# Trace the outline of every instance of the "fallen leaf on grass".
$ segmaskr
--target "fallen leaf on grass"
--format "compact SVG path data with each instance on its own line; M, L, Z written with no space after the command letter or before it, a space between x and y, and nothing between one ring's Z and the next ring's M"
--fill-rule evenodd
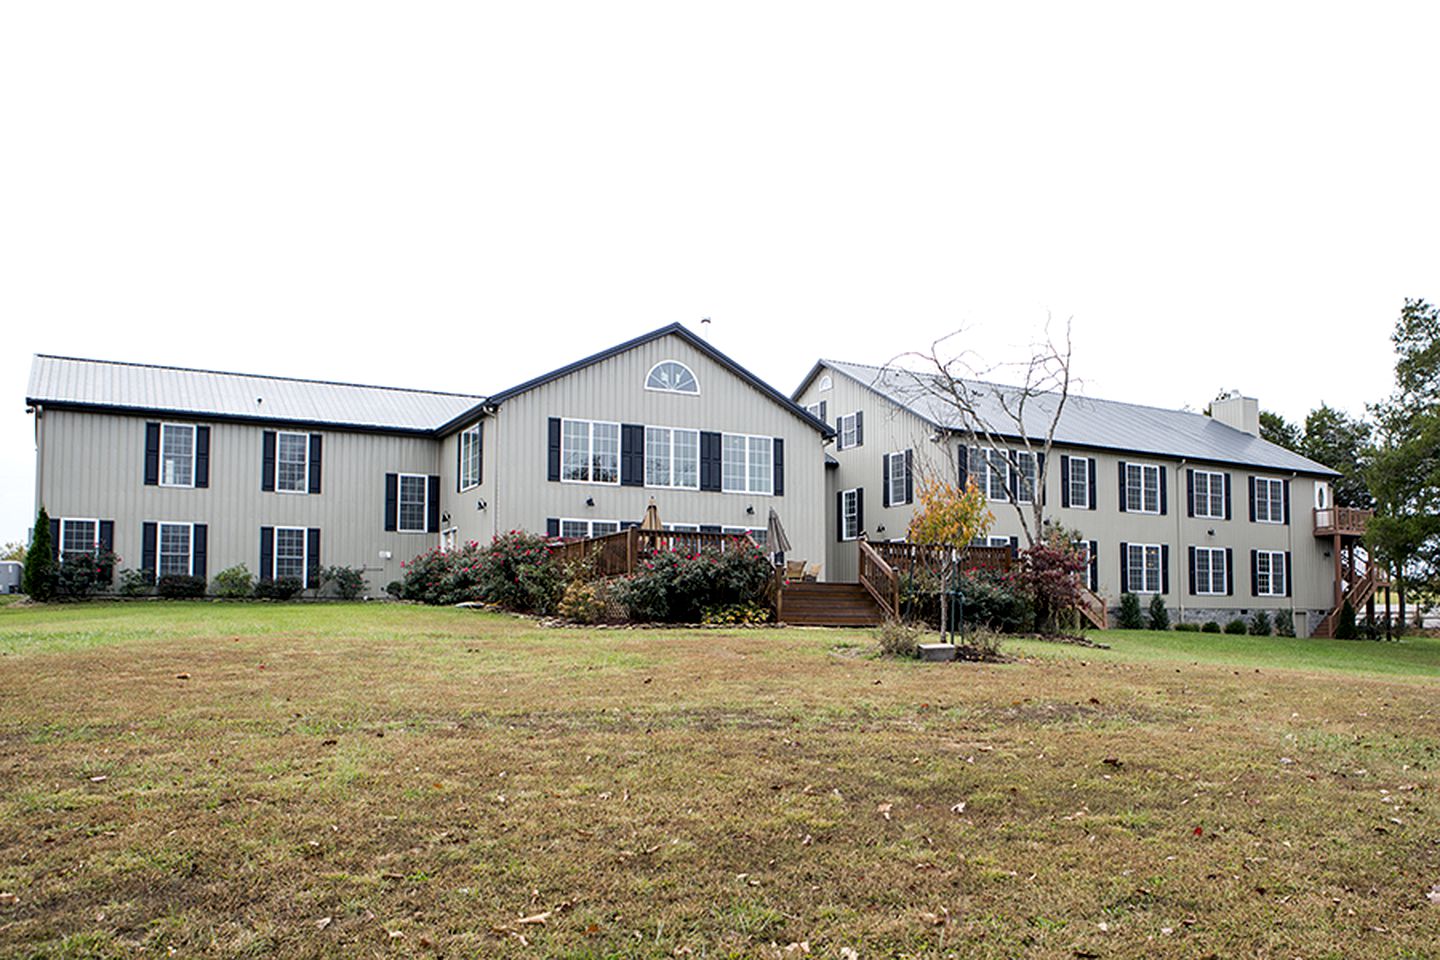
M1440 884L1435 884L1426 895L1427 899L1433 904L1440 905Z
M950 808L951 812L957 815L963 814L965 812L967 804L963 800Z
M840 956L841 960L859 960L859 955L857 951L850 947L842 947L840 951Z
M517 919L515 922L520 925L545 925L549 917L552 915L553 911L544 911L544 912Z
M333 921L332 917L327 916L320 919L315 922L316 929L325 930Z
M180 673L176 675L176 679L183 680L189 680L192 676L188 673Z
M1102 764L1118 768L1123 766L1123 762L1117 757L1107 757L1102 760Z
M0 904L9 905L18 903L18 898L15 894L8 892L0 892Z
M876 809L887 821L891 820L891 811L893 807L893 804L888 802L879 804Z
M933 926L940 926L945 924L948 919L948 910L942 907L939 914L928 912L921 912L920 917L924 922Z
M808 941L802 941L800 942L792 942L784 948L784 952L788 955L803 954L807 955L811 952Z
M104 782L108 780L108 776L103 775L99 775L90 777L90 782L97 783Z

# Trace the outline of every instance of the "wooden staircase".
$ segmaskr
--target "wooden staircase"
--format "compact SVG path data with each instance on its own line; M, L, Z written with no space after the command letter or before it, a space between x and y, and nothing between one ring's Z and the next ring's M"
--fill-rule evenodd
M777 619L789 625L855 627L874 627L884 620L884 612L866 588L859 583L799 581L787 583L780 590L777 603Z
M1081 617L1095 628L1101 630L1108 629L1108 610L1105 600L1081 584L1079 588L1079 601L1077 605L1077 611Z
M1388 575L1383 569L1369 562L1368 556L1364 550L1355 549L1350 560L1342 561L1341 568L1344 591L1342 602L1329 612L1311 632L1312 637L1329 638L1334 636L1345 601L1348 600L1358 615L1362 615L1367 605L1379 589L1389 584Z

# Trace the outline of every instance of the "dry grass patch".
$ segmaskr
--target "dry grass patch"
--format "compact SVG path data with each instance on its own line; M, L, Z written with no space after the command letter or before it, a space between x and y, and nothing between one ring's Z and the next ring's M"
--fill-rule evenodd
M191 956L379 956L738 957L855 951L860 957L1179 956L1431 957L1440 938L1440 907L1426 898L1440 878L1436 679L1246 669L1154 659L1091 658L1091 651L1001 665L923 665L850 655L836 646L867 638L828 631L539 631L525 621L460 611L391 607L263 607L196 604L0 610L0 893L0 953L18 956L132 956L137 950Z

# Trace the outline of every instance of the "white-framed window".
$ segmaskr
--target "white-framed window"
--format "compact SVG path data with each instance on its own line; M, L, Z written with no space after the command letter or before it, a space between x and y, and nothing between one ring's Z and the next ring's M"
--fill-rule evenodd
M863 441L860 412L839 416L836 423L838 449L846 449L862 445Z
M857 539L860 533L859 496L858 489L842 491L842 500L841 519L842 525L841 538L847 541Z
M679 361L667 360L654 365L647 375L645 386L646 390L694 395L699 395L698 381L689 367Z
M155 573L157 577L174 576L190 576L193 572L193 524L160 522L157 526L157 566Z
M741 536L748 535L757 547L764 548L766 544L768 532L765 528L731 527L722 527L722 534L729 536Z
M479 485L481 474L481 427L478 423L459 434L460 486L462 491L471 489Z
M60 543L57 548L62 561L68 558L83 556L95 556L99 550L99 521L95 519L85 519L63 518L60 523Z
M699 430L646 426L645 431L645 486L690 489L699 489Z
M728 493L748 493L768 495L772 493L774 477L773 464L774 439L770 437L733 434L723 434L722 439L722 491Z
M1160 469L1158 465L1134 463L1126 463L1126 508L1128 512L1158 514L1160 510Z
M1193 470L1193 510L1196 517L1223 519L1225 515L1224 502L1224 490L1225 474L1221 472L1200 470Z
M1275 523L1284 523L1284 480L1271 478L1257 477L1254 480L1254 509L1256 522Z
M1073 508L1088 509L1090 505L1090 465L1092 461L1090 457L1070 457L1067 477L1065 478L1068 488L1068 505Z
M160 485L174 487L193 487L195 474L196 436L196 427L190 424L161 423Z
M683 533L698 533L700 529L699 524L681 523L666 523L662 525L665 531Z
M561 518L560 523L560 537L567 539L583 539L603 536L615 533L620 530L620 522L613 520L594 520L586 518Z
M565 482L594 483L619 485L620 423L565 419L562 424L562 443L561 450L562 468L561 479Z
M832 389L833 383L831 375L825 373L820 379L818 389L822 392L828 391Z
M307 532L305 527L276 527L274 531L273 574L274 579L292 578L304 583L306 579L307 563Z
M308 457L310 440L309 434L280 432L276 435L276 467L275 488L277 492L300 493L308 493L309 487L308 477L309 469Z
M890 454L886 457L886 476L885 481L888 487L888 501L891 506L903 505L908 503L907 489L906 452L901 451Z
M1084 567L1081 574L1081 578L1087 589L1094 591L1098 590L1096 572L1090 541L1082 539L1078 539L1071 542L1076 554L1084 561Z
M428 512L428 477L424 475L400 474L398 478L398 532L426 532Z
M989 500L1010 500L1011 455L1002 449L971 447L968 454L969 475ZM1036 463L1033 452L1016 450L1014 457L1018 466L1016 492L1018 502L1027 503L1033 501Z
M1200 595L1226 595L1227 588L1226 552L1224 548L1196 547L1194 551L1194 568L1195 594Z
M1286 586L1285 553L1281 551L1262 551L1255 551L1255 576L1256 596L1286 596Z
M1129 592L1157 594L1162 592L1163 586L1162 563L1162 549L1158 544L1127 544L1126 557Z
M971 545L981 547L1003 547L1008 548L1012 546L1011 540L1008 536L994 535L988 536L980 536L972 539Z
M817 402L817 403L807 405L805 408L808 413L817 419L821 419L821 404Z

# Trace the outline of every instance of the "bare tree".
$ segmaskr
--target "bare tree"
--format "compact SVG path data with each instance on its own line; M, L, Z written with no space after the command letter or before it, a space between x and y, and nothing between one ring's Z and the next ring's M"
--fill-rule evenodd
M928 350L902 353L887 364L882 375L894 377L904 385L910 401L929 397L944 427L970 436L979 446L978 464L988 471L1005 469L1004 499L1014 507L1028 547L1044 537L1044 494L1055 433L1071 392L1080 382L1071 376L1071 322L1067 319L1061 334L1055 335L1047 318L1042 338L1030 346L1028 360L981 367L972 351L954 349L958 339L967 331L957 330L932 342ZM977 464L968 462L970 443L964 445L971 477Z

